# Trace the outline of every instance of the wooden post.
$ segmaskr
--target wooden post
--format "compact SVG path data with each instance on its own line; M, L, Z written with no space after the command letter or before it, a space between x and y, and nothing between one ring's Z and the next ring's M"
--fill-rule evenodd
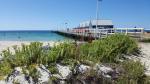
M116 29L114 27L114 32L116 35Z
M121 28L121 32L122 34L122 30Z
M106 37L108 37L108 28L106 31ZM111 31L112 33L112 30Z
M128 35L128 28L126 28L126 34L124 35Z
M144 29L142 27L141 32L141 37L140 35L141 41L143 39Z

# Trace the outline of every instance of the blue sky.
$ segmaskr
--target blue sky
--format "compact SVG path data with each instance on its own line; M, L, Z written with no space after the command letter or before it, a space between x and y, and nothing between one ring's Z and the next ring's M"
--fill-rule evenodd
M92 19L95 19L96 15L96 0L0 0L0 30L44 30L61 29L65 28L65 23L67 22L70 28L78 26L80 22ZM150 29L150 0L103 0L103 1L100 5L100 15L99 15L101 19L112 19L115 26L116 27L132 27L136 26L139 27L143 27L147 29Z

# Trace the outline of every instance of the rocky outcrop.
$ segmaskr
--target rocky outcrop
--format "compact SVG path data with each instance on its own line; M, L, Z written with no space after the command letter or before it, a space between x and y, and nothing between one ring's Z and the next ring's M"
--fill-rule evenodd
M62 84L71 83L75 84L78 83L91 84L89 83L95 82L95 83L100 81L101 79L99 78L113 79L117 78L119 73L120 73L121 70L117 69L117 68L115 69L105 65L99 64L97 64L93 67L91 67L87 65L82 64L78 65L72 70L71 70L69 66L64 66L60 64L57 64L56 67L58 69L58 73L54 74L50 74L52 73L43 65L36 66L36 68L37 72L41 75L39 75L37 80L39 80L36 82L28 75L23 74L22 68L20 67L16 67L12 73L6 78L6 82L5 80L0 81L0 84L12 84L16 83L25 84L32 84L36 83L41 84L49 84L50 82L51 77L55 77L57 78L54 83L52 79L51 82L51 83ZM87 73L91 73L87 71L92 71L90 70L94 70L96 74L94 75L84 75ZM90 79L92 82L88 82ZM28 70L27 72L29 73Z
M22 73L22 68L20 67L16 67L12 73L8 76L5 82L7 83L5 84L12 84L16 83L25 84L33 84L32 79L28 78L30 79L27 79L25 74Z
M37 71L40 75L38 79L38 83L42 84L43 83L48 83L49 81L49 77L50 79L51 73L49 71L49 69L48 71L44 65L40 65L40 67L38 66L36 67Z
M69 78L72 74L72 72L68 66L63 66L59 64L57 64L57 68L61 77L60 79L65 79Z
M105 78L112 79L116 78L118 73L120 73L116 70L118 69L112 69L111 67L102 65L96 65L96 69L97 73L98 74L103 77Z
M12 84L16 83L23 84L35 84L35 83L32 79L32 77L28 76L30 75L25 74L22 72L22 68L20 67L16 67L13 72L9 75L8 74L8 78L7 76L5 80L1 80L0 83L1 84ZM37 71L40 75L39 74L38 82L39 84L48 83L49 81L49 77L50 79L51 74L46 68L44 65L39 65L41 66L36 66ZM27 72L29 73L28 70Z
M83 74L84 73L90 69L90 66L85 65L81 64L79 65L77 65L74 70L74 73L80 74L79 73Z

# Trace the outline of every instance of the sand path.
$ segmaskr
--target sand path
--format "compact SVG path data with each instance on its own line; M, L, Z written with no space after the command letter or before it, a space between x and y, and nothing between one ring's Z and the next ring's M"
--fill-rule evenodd
M146 70L145 74L149 76L150 76L150 43L139 43L139 45L141 49L142 57L137 57L140 59L141 63L145 65L146 69Z

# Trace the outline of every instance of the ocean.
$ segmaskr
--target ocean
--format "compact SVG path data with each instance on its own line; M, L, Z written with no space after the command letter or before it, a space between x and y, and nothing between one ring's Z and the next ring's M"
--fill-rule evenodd
M50 31L0 31L0 41L61 41L69 39L70 38L67 38L57 34Z
M148 29L143 31L148 32L150 33L150 29L148 30Z
M46 31L42 30L44 31L40 30L35 30L37 31L33 30L32 31L30 30L23 30L25 31L22 30L20 31L0 31L0 41L58 41L71 40L69 38L62 36L52 32L53 31L44 30ZM150 32L150 30L145 30L145 32Z

